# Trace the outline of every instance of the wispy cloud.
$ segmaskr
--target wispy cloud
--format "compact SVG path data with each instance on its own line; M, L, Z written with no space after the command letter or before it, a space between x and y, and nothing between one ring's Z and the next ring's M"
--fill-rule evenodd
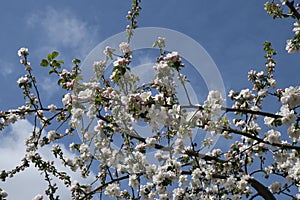
M30 122L26 120L22 120L12 125L10 130L5 133L6 137L1 137L0 144L0 158L1 162L0 165L0 169L9 170L15 168L17 164L21 162L20 159L24 156L25 152L25 148L24 141L29 134L32 130L33 126ZM0 182L0 187L7 191L9 195L7 199L31 199L37 194L43 194L46 188L47 188L47 184L44 180L43 174L33 167L29 167L29 168L12 178L8 178L6 182ZM68 169L61 165L59 161L54 159L51 153L51 146L45 146L40 153L43 158L48 159L54 160L59 169L68 172L74 180L82 180L80 173L76 173L72 172ZM60 180L54 179L57 183L59 190L60 199L71 199L69 188L68 190ZM69 158L75 156L69 152L61 145L63 148L62 149ZM89 179L85 181L92 181Z
M0 74L4 77L10 75L14 72L14 67L15 69L14 65L1 59L0 60Z
M48 7L42 12L38 12L34 13L29 17L27 21L27 25L35 30L40 31L40 36L43 40L43 47L48 46L58 48L67 48L75 50L81 54L85 54L89 52L95 43L94 42L97 30L95 26L90 25L86 22L79 18L70 11L66 9L53 9L52 7Z
M56 94L59 90L59 86L57 85L57 81L55 80L54 82L53 79L51 77L47 76L45 77L41 80L40 86L42 90L43 88L44 93L42 94L45 94L47 98L49 98Z
M37 48L33 48L31 55L34 55L40 58L46 57L46 55L55 50L61 52L60 59L64 59L66 64L63 66L65 67L70 64L72 59L75 57L82 59L92 50L97 42L96 40L96 36L98 28L95 26L87 22L67 9L61 8L55 9L51 7L48 7L43 10L43 12L39 11L32 13L27 19L26 23L29 28L34 31L37 36L36 40ZM55 81L51 80L49 77L44 79L40 82L41 87L40 88L46 91L47 97L50 97L56 94L58 88Z

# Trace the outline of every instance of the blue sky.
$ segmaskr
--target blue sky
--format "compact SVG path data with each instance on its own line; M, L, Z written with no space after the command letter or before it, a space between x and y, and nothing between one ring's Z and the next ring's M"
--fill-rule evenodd
M274 20L266 14L263 8L264 1L221 1L214 3L207 1L176 1L168 0L164 1L152 0L142 2L143 9L139 21L140 27L162 27L172 29L184 33L197 41L204 47L214 60L222 75L226 88L241 88L247 86L246 76L251 67L261 71L264 66L262 43L266 40L271 41L279 54L277 58L279 64L276 73L280 85L285 86L292 84L297 84L297 75L300 69L297 65L299 58L298 54L288 55L284 49L286 40L292 36L292 20ZM61 52L61 56L69 65L72 58L77 57L82 60L98 43L113 35L123 31L126 24L125 16L132 2L115 0L103 2L93 0L86 2L76 0L71 3L67 1L36 1L30 0L25 3L21 1L8 2L2 3L0 18L2 29L0 33L0 43L3 49L0 55L0 63L2 80L1 89L9 91L0 97L0 109L4 109L16 99L17 86L14 81L24 72L20 66L16 52L22 46L28 47L30 51L30 59L34 68L45 73L38 65L41 59L48 53L55 49ZM45 83L50 83L50 79L45 79Z
M19 62L17 51L20 47L28 47L30 52L30 61L35 74L41 78L40 87L44 96L45 104L55 101L60 102L60 93L55 88L55 82L47 76L47 71L39 66L40 60L53 50L59 51L61 58L66 60L66 66L70 65L70 61L75 57L83 60L96 45L107 38L124 30L127 23L125 16L130 8L131 0L118 0L102 1L94 0L84 1L74 0L70 1L64 0L41 1L31 0L23 1L18 0L14 1L2 1L0 9L0 22L1 26L0 37L1 52L0 57L0 88L3 92L0 96L0 110L5 110L22 105L22 94L17 85L16 80L25 73ZM188 35L202 45L210 55L216 64L222 76L227 92L231 89L239 90L249 86L247 79L247 72L252 68L259 71L264 69L263 42L267 40L272 42L279 55L275 58L278 62L275 75L277 79L279 87L286 87L299 84L300 58L298 54L287 54L285 50L285 41L293 36L292 27L293 21L289 19L279 20L274 20L266 14L263 7L264 1L250 1L228 0L207 1L191 0L187 1L171 0L144 0L141 5L143 9L137 23L141 27L160 27L172 29ZM2 143L2 152L10 152ZM14 134L21 132L17 130Z

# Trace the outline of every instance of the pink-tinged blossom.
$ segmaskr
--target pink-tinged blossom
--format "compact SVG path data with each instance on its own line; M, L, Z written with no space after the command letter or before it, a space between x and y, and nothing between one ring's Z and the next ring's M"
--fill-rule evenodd
M2 190L0 193L0 197L5 198L9 195L8 194L5 190Z
M167 54L165 58L166 61L179 62L181 62L181 59L178 52L173 51L173 52Z
M141 151L145 149L146 147L147 146L143 143L139 143L141 144L136 145L135 149L139 151Z
M242 98L243 99L247 100L251 100L255 97L254 96L249 89L244 89L243 91L242 89L238 96L235 97L236 100L238 100Z
M113 65L116 66L123 66L129 64L129 60L125 58L119 57L118 57L116 61L113 62Z
M74 191L79 188L79 182L76 180L72 182L70 189L72 191Z

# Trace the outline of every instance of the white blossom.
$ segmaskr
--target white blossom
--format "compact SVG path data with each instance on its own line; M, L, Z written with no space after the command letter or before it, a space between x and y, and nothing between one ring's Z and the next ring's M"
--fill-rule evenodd
M76 102L76 96L73 95L69 93L68 93L66 94L65 94L62 100L63 105L66 106L72 105L72 103Z
M153 47L156 47L157 46L161 49L165 47L165 38L161 37L158 37L157 41L155 41L155 44L154 42Z
M294 24L293 33L294 31L296 36L297 35L300 33L300 26L299 21L295 22ZM286 1L288 0L284 0ZM281 1L282 1L283 0L281 0Z
M111 183L113 184L109 184L105 189L105 193L104 191L105 195L107 195L113 197L118 197L120 194L120 188L118 184L114 183Z
M121 52L124 54L130 53L131 51L129 43L125 42L122 42L119 46Z
M35 196L32 200L43 200L43 196L40 194L39 194Z
M19 57L28 55L28 48L25 48L23 47L18 50L18 55Z
M288 131L287 131L289 135L289 136L293 142L300 142L300 129L295 127L296 126L292 125L288 128Z
M52 130L48 132L48 138L50 141L54 141L56 139L57 135L56 131Z
M290 87L285 89L282 95L284 95L281 98L281 102L288 105L290 109L292 109L300 105L300 87L294 87L290 86Z
M56 112L57 106L56 106L53 104L52 104L48 106L48 108L50 111L51 112Z
M207 99L204 103L204 106L210 111L213 116L218 116L220 113L222 107L225 101L222 97L220 92L216 91L209 91L209 93Z
M93 65L94 67L94 71L97 76L97 77L101 77L104 73L106 66L106 62L104 61L96 61L96 63L95 61Z
M274 143L281 143L281 142L280 138L281 134L279 131L275 131L274 129L270 130L265 134L265 136L264 140L270 142L271 144Z
M271 127L274 125L272 125L275 120L273 117L265 117L264 120L264 124L269 125L267 126Z
M104 55L105 53L106 59L111 59L112 60L113 59L112 55L113 57L113 52L116 50L108 46L106 46L105 50L103 51Z
M90 89L86 89L84 90L79 92L78 96L78 100L79 99L83 101L87 101L91 100L93 96L91 95L93 95L93 91Z
M27 78L29 77L20 77L17 82L18 84L22 84L27 83L29 79Z
M281 120L284 124L289 125L291 125L297 118L297 117L294 112L294 110L290 110L288 105L286 104L284 105L282 105L280 109L279 115L283 116L282 117Z
M139 184L139 180L136 174L131 175L129 177L129 181L128 185L132 187L137 187Z

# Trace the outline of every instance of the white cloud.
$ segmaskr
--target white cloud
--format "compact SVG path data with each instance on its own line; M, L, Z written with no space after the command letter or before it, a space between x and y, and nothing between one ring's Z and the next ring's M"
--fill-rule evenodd
M96 38L97 30L96 26L91 25L86 22L69 10L61 8L55 9L51 7L46 7L43 12L39 11L33 13L28 17L26 22L29 28L37 34L36 42L40 46L36 49L30 49L32 55L36 55L40 58L46 57L46 55L55 50L61 52L59 59L64 59L66 64L62 65L65 67L71 65L71 60L75 57L82 59L89 53L96 43ZM48 98L56 94L58 90L57 81L53 81L49 76L40 81L39 87L45 91Z
M14 67L15 69L14 65L1 59L0 60L0 69L1 67L0 74L4 77L10 75L14 72Z
M40 85L42 89L47 93L44 94L48 96L46 97L50 97L52 96L57 92L59 91L59 86L57 84L57 79L53 80L53 77L45 76L47 77L44 77L41 81Z
M95 43L94 41L97 30L95 27L90 25L79 18L70 11L68 10L59 9L59 10L49 7L43 12L38 12L33 14L28 18L27 23L30 27L34 28L38 31L41 31L40 37L42 37L38 39L43 39L43 45L44 47L67 48L73 49L80 53L81 55L89 52Z
M25 149L24 140L29 134L32 130L33 126L30 122L26 120L21 120L12 125L10 130L5 132L5 134L0 136L1 137L0 144L0 161L0 170L10 170L22 162L20 160L25 155ZM47 189L47 184L44 180L44 175L32 166L26 169L25 171L18 174L14 177L10 179L10 178L5 182L0 181L0 187L7 191L9 195L7 200L22 199L31 199L37 194L44 194L45 189ZM57 181L58 186L59 190L60 199L71 199L70 193L69 189L65 187L61 181ZM59 170L68 172L74 180L82 181L82 178L80 177L80 173L74 173L67 169L56 159ZM42 149L40 154L44 158L50 160L55 160L51 154L51 147L47 146ZM69 157L73 157L73 155L64 148L61 148L66 152L65 155ZM89 179L84 182L90 182L93 180Z

